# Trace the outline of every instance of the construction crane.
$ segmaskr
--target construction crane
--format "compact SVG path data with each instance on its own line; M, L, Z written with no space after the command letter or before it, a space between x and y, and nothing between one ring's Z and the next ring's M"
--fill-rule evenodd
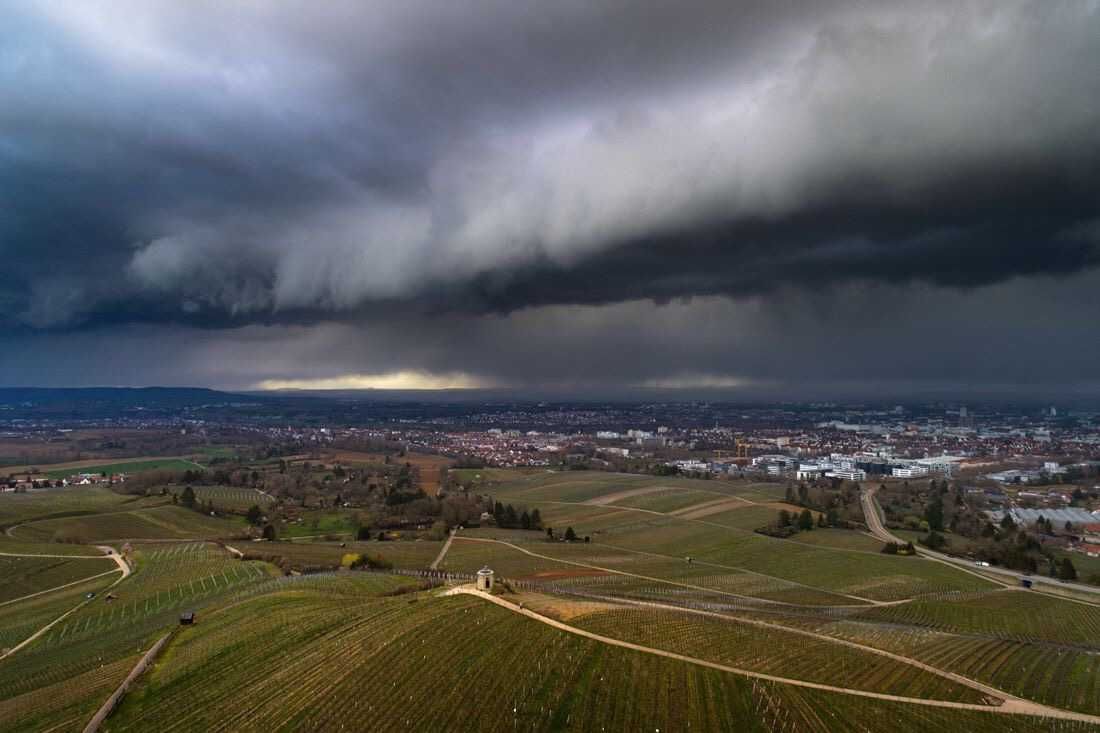
M735 438L735 455L734 464L741 466L746 466L749 462L749 444L740 438Z

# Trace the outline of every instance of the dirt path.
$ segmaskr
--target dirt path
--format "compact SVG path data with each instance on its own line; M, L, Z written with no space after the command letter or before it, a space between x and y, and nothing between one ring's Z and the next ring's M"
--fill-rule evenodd
M439 553L430 565L428 569L436 570L445 557L450 548L453 541L458 530L457 528L452 530Z
M461 586L448 590L446 594L465 594L472 595L562 631L606 644L743 676L783 684L854 696L934 707L971 710L993 713L1037 716L1100 724L1100 716L1089 715L1050 707L1004 694L997 694L1004 701L998 705L986 705L917 698L867 691L849 689L832 685L782 677L721 664L677 653L645 646L612 638L577 628L518 606L504 599L468 586Z
M114 560L122 572L122 577L116 582L120 582L131 574L131 569L125 558L112 547L105 545L97 545L96 547L104 552L110 559Z
M71 609L41 628L29 637L10 649L0 655L0 661L1 661L13 655L39 638L50 630L54 626L92 601L94 599L86 599Z
M604 567L592 564L562 559L530 551L511 543L500 540L482 538L458 537L458 541L492 543L503 545L530 556L565 564L601 571L606 573L636 578L660 584L670 585L738 599L751 601L757 603L792 608L811 608L819 610L826 607L822 606L809 606L734 593L702 586L628 572ZM866 609L870 607L866 604L832 605L827 608L851 608Z
M69 583L33 593L17 598L2 602L0 602L0 607L15 603L29 599L90 581L120 571L116 568L104 572L83 578Z
M976 690L990 697L1005 700L1016 698L1028 703L1028 701L981 682L928 664L912 658L849 640L833 637L808 630L751 618L654 602L623 599L606 598L608 602L617 602L628 605L653 608L710 617L799 635L851 648L885 657L920 669Z
M32 643L46 633L57 624L86 605L90 603L95 599L85 599L71 609L47 624L19 644L0 655L0 660L6 659ZM107 546L96 546L100 549L104 550L105 554L115 561L121 571L121 576L103 590L108 590L114 587L127 578L131 573L131 568L124 558L112 548ZM42 555L22 555L30 557L74 557L72 556ZM87 556L101 558L102 556Z
M645 487L618 491L587 500L583 504L591 506L605 506L610 505L617 501L628 498L675 489L677 487L653 486Z
M130 514L147 510L162 508L168 506L172 506L170 500L160 503L114 511L102 512L95 512L87 514L76 514L64 516L44 517L33 519L10 526L5 529L5 534L12 538L16 538L14 532L17 528L50 521L59 521L67 519L86 519L95 517L124 514Z
M667 513L671 516L689 520L697 519L746 506L751 506L757 504L741 497L720 499L691 506Z
M705 567L709 567L773 580L814 591L843 598L847 598L864 603L868 606L886 606L899 605L911 602L911 599L906 599L891 601L881 601L825 589L774 576L761 573L741 567L731 566L701 560L693 558L693 564ZM593 545L604 547L618 551L665 559L678 560L682 558L653 552L621 547L616 545L594 542ZM829 606L820 606L824 608Z

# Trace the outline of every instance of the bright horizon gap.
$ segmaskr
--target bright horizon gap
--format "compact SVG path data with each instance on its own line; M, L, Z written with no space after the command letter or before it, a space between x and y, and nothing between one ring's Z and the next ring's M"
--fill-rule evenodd
M266 379L257 383L254 388L267 391L286 390L358 390L367 389L390 390L426 390L485 389L496 385L464 373L436 374L411 370L404 370L395 372L376 374L353 374L323 378Z

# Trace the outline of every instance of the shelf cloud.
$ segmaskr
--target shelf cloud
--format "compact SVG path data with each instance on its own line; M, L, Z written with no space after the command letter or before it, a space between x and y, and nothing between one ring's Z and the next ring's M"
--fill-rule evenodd
M899 300L950 292L972 314L984 313L981 292L1048 279L1091 278L1100 262L1100 9L1095 2L822 2L803 7L766 1L394 3L302 2L241 4L123 0L54 4L11 0L0 33L0 246L7 276L0 280L0 337L10 342L91 331L210 331L208 342L251 328L293 329L330 324L374 333L385 320L407 323L411 340L440 319L461 319L485 333L564 308L610 308L720 298L741 318L816 302L819 316L849 294L893 288ZM735 359L719 365L670 364L658 373L631 375L641 383L734 382L759 376ZM410 354L406 363L344 367L342 374L467 372L465 365L429 365ZM498 364L468 378L490 380L511 369ZM652 334L639 327L633 348L653 347ZM917 337L913 327L897 323L900 341ZM300 365L278 379L310 378Z

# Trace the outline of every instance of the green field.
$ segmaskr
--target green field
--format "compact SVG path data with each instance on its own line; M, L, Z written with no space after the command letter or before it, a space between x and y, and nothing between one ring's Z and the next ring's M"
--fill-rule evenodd
M192 461L178 458L159 458L153 459L134 460L79 468L54 469L46 472L46 476L52 479L62 479L83 473L104 474L110 475L121 474L131 474L152 471L169 471L180 472L190 470L202 470L204 467Z
M92 515L41 520L21 525L12 534L18 540L46 542L53 540L88 543L135 539L186 539L227 538L241 535L247 528L243 519L211 517L180 506L168 505L127 511L115 511Z
M651 507L667 500L683 509L675 495L677 488L690 505L734 495L755 502L773 502L785 492L781 485L718 480L714 481L586 472L536 474L494 486L494 497L540 509L544 525L562 529L571 525L579 536L589 535L598 544L624 549L653 552L671 557L687 557L728 567L742 568L824 591L880 601L891 601L932 594L991 589L998 586L939 563L878 553L881 546L858 532L832 529L815 542L812 538L817 530L806 532L803 541L773 539L752 531L774 519L778 509L764 503L736 508L697 519L631 510L627 503L641 503L653 496ZM586 502L613 500L615 493L658 488L652 493L636 494L599 507Z
M438 569L467 575L488 564L498 575L498 591L562 622L607 638L586 638L468 595L445 596L423 576L445 544L410 532L392 541L310 541L304 536L352 528L350 512L315 510L277 541L250 541L242 517L212 517L154 497L126 497L98 488L0 496L0 575L0 654L41 633L0 664L0 731L79 731L146 649L173 628L179 632L104 727L108 731L390 730L538 730L1085 731L1086 724L916 704L912 698L987 706L996 695L974 689L978 683L1066 710L1100 714L1100 606L1005 589L934 560L881 555L877 542L853 530L815 529L787 541L751 531L774 514L774 485L601 474L532 472L498 477L493 498L539 510L560 537L568 525L590 542L549 540L545 532L483 528L460 529ZM98 551L88 545L57 543L64 538L124 546L133 572L86 579L116 566L110 558L73 558ZM249 488L197 487L197 498L241 509L260 496ZM746 497L746 504L693 520L670 513L734 495ZM410 574L338 570L346 554L370 555ZM773 676L767 681L708 667L706 662ZM901 696L909 702L867 698L837 690ZM180 612L197 611L196 626L178 627ZM839 690L811 689L798 684L824 684ZM643 646L626 650L607 639Z
M99 486L81 487L74 486L65 488L42 490L18 494L10 492L0 493L0 527L6 528L20 523L42 518L72 516L142 507L154 503L166 503L163 497L149 498L121 495Z
M0 577L4 578L4 582L0 586L0 603L9 602L17 598L71 583L118 568L115 562L106 558L101 559L29 557L18 557L0 556Z
M284 568L301 571L335 569L340 567L342 558L349 553L364 554L380 558L391 563L395 568L413 570L427 568L442 548L443 543L424 540L415 541L359 542L248 542L238 543L234 546L251 558L262 559Z

